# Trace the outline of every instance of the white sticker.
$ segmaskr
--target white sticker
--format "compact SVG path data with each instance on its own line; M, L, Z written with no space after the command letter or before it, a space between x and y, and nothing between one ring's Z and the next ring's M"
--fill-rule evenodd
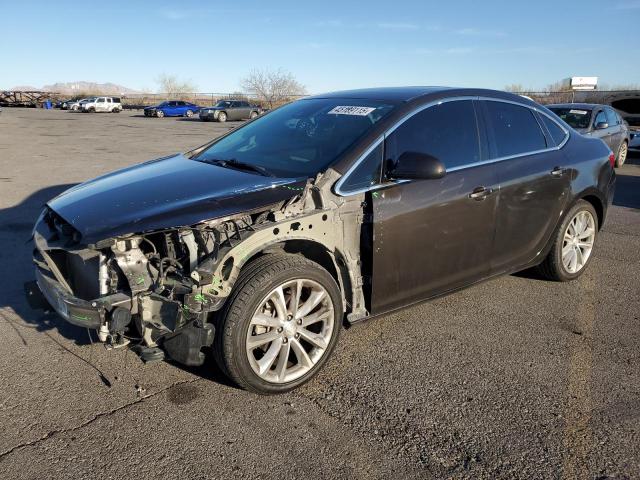
M589 111L581 110L575 110L573 109L569 111L569 113L574 114L582 115L586 115L588 112Z
M327 113L330 114L352 115L359 116L367 116L372 112L377 109L373 107L355 106L337 106Z

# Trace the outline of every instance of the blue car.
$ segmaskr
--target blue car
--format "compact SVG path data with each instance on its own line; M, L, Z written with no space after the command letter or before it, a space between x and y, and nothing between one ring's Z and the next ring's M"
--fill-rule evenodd
M178 116L191 117L201 109L200 106L184 101L165 101L156 106L146 107L144 110L144 115L150 117L157 117L161 118L167 116Z

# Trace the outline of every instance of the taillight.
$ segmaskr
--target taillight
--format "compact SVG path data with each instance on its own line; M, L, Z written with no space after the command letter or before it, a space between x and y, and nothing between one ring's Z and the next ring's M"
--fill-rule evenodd
M609 156L609 161L611 168L614 168L615 162L615 155L611 152Z

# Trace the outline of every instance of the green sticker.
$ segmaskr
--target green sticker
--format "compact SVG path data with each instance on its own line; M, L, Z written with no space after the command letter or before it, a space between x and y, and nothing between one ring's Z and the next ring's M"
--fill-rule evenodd
M136 283L139 285L143 284L145 280L143 275L139 275L136 280Z
M197 294L195 295L194 296L194 300L204 304L206 304L209 302L203 294Z
M89 319L89 317L85 315L73 314L71 314L71 316L79 320L88 321Z

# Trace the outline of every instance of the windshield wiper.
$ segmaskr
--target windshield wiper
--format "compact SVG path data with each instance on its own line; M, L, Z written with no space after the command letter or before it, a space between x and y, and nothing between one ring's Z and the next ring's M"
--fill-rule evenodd
M240 161L234 158L225 160L221 159L217 159L208 161L208 162L222 167L255 172L264 176L272 177L276 176L270 172L264 167Z

